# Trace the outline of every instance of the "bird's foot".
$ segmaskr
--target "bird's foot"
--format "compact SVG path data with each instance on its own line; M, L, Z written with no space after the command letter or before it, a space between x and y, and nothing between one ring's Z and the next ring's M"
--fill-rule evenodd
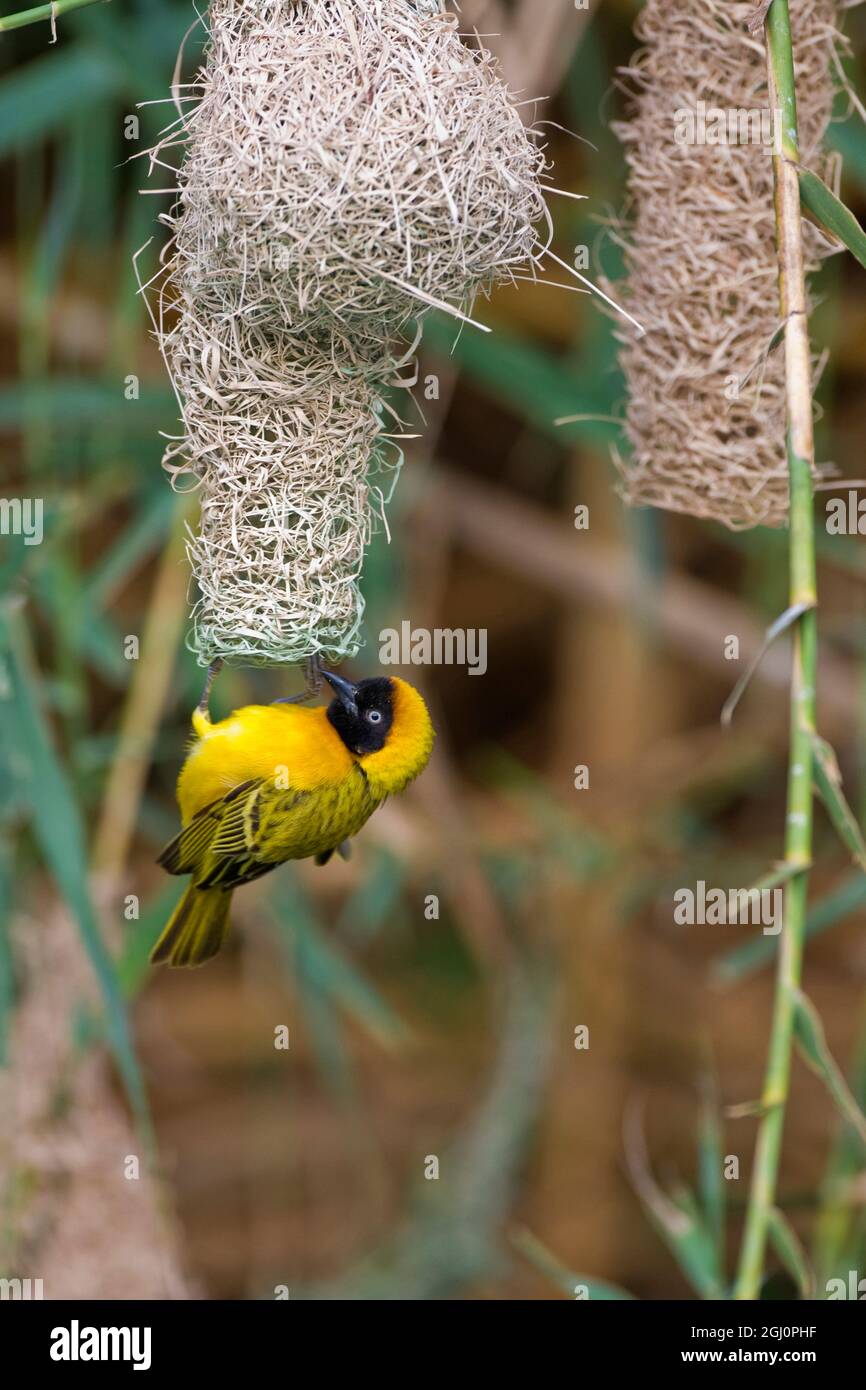
M214 680L224 665L222 658L217 658L209 665L202 693L194 714L194 723L196 715L205 722L210 723L209 706L209 699Z
M272 702L274 704L284 703L289 704L295 704L304 702L317 696L321 688L323 678L321 670L321 658L320 654L315 654L305 661L305 687L302 693L289 697L282 697Z

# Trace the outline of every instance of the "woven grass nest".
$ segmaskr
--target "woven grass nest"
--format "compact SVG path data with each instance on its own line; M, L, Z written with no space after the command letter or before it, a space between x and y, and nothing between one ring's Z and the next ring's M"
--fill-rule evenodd
M335 661L356 653L364 604L358 585L365 547L381 516L385 486L371 484L371 474L400 465L399 447L386 435L383 392L408 380L406 331L434 305L463 318L494 283L527 274L546 251L545 156L539 137L525 127L489 53L462 41L455 17L433 0L215 0L203 66L179 102L180 115L151 154L154 167L182 147L176 205L163 219L171 229L158 325L161 347L183 408L183 429L165 458L175 483L192 475L201 490L202 525L189 550L199 592L192 643L203 665L217 656L256 662L298 662L316 653Z
M624 499L719 521L732 529L786 524L788 508L783 351L772 347L780 322L771 148L759 143L686 143L676 139L677 121L701 110L758 112L768 107L766 61L763 38L748 31L755 0L646 0L635 27L643 45L622 75L631 106L629 119L616 126L629 166L629 206L617 235L624 245L628 279L615 287L624 305L648 331L638 342L622 334L621 362L626 376L628 456L618 460ZM802 160L805 166L827 175L823 141L833 103L832 54L842 40L836 29L837 0L791 0ZM815 226L803 223L808 272L814 272L830 248Z

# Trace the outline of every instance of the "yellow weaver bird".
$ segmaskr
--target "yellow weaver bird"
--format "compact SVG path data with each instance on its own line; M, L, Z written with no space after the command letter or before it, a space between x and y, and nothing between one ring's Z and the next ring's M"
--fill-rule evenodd
M321 672L336 693L329 706L310 709L289 702L245 707L213 724L207 711L207 695L192 717L195 737L176 786L183 827L157 861L171 874L191 876L191 882L151 953L151 962L183 966L200 965L218 952L226 936L232 892L289 860L313 857L323 865L357 833L387 796L402 790L427 766L435 733L425 704L418 691L397 677L380 677L353 683L331 672Z

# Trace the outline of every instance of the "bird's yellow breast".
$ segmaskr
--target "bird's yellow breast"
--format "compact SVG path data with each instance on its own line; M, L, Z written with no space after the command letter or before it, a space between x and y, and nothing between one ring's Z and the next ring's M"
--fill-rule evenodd
M229 790L251 779L276 780L277 785L303 792L340 784L353 772L354 760L327 719L325 707L309 709L293 705L249 706L237 710L228 718L213 724L201 716L195 721L198 737L192 746L179 777L177 795L184 826L203 807L224 796Z

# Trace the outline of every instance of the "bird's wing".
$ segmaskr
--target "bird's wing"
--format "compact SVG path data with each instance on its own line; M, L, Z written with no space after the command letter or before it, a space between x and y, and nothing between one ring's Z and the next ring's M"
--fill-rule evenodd
M172 874L190 873L197 888L234 888L261 876L276 867L281 860L272 856L262 857L260 839L261 817L260 800L266 806L270 824L275 817L285 829L290 826L293 813L305 802L310 793L288 790L275 790L272 784L260 778L240 784L225 796L203 808L162 853L159 862Z
M194 879L200 888L220 887L226 889L236 887L262 876L292 856L289 847L300 818L306 815L310 792L276 788L270 782L260 782L250 787L244 796L228 808L211 843L207 858ZM279 841L274 843L274 827L279 826Z
M204 806L164 849L157 862L171 874L181 875L195 872L202 864L224 830L227 844L234 841L239 849L243 847L239 835L243 825L244 811L250 794L256 798L262 785L261 780L249 780L232 789L224 796Z

